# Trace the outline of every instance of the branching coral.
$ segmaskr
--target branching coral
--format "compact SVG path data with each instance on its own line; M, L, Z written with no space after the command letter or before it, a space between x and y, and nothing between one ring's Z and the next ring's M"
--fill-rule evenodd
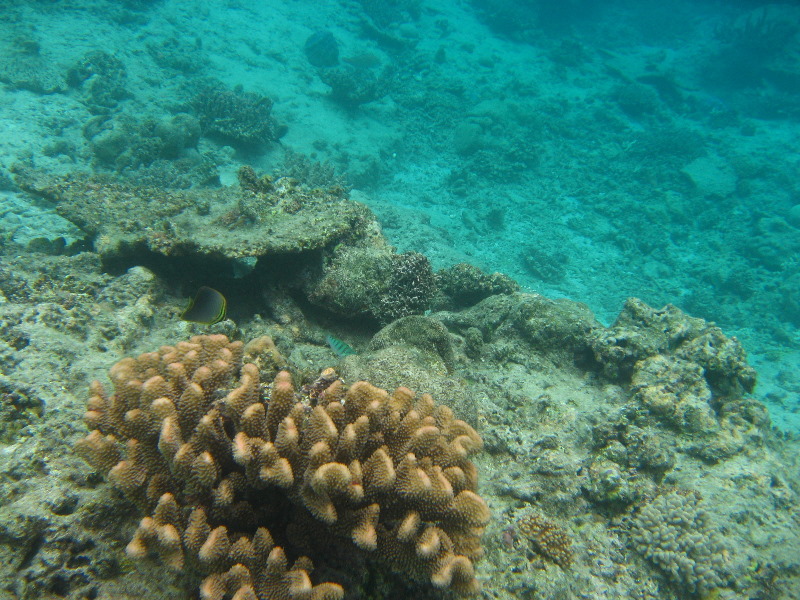
M109 372L116 392L110 396L95 381L85 419L92 432L77 445L77 452L146 513L126 551L136 558L156 552L167 567L203 577L199 595L205 600L286 598L340 599L344 590L336 583L311 584L311 560L302 556L291 563L287 557L303 547L322 555L333 539L387 564L414 579L462 594L478 590L472 563L482 555L480 537L489 518L489 509L477 493L477 470L468 457L482 446L477 432L427 395L416 398L410 390L401 387L391 394L362 381L347 388L327 371L321 385L311 386L313 397L296 392L288 372L279 373L270 387L261 385L257 366L242 363L244 344L213 334L118 362Z
M428 259L424 255L414 252L409 252L391 256L392 261L391 274L384 295L379 301L379 309L375 311L386 322L405 316L422 313L428 308L436 290L435 278Z

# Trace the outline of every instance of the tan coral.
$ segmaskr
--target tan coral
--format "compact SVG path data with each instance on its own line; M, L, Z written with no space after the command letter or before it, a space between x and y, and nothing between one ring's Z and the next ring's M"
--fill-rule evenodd
M520 532L532 543L536 551L556 564L563 568L567 568L572 562L574 554L571 547L572 543L568 534L556 524L540 514L531 514L519 521Z
M479 435L428 395L417 397L405 387L389 393L363 381L346 388L332 370L326 370L316 382L297 391L288 372L279 372L271 386L262 386L257 366L242 362L242 355L255 349L218 335L200 337L117 363L110 371L115 393L109 397L98 383L93 384L85 418L92 432L77 445L77 452L147 513L127 549L133 558L156 552L173 570L188 566L205 577L200 585L200 598L327 600L342 598L343 589L334 583L312 584L310 560L299 556L291 568L285 555L291 549L274 545L269 528L281 527L280 538L311 549L320 535L342 540L411 577L460 594L474 593L478 588L473 562L481 557L480 537L489 519L489 509L477 493L477 470L468 457L482 446Z
M273 341L272 337L265 335L254 339L248 342L244 347L243 357L244 361L253 363L262 371L266 372L272 370L273 373L278 370L286 368L287 362Z

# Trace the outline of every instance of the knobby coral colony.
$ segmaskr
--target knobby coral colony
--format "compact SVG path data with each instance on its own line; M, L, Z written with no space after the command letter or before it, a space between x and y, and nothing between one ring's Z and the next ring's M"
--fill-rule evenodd
M80 455L148 515L142 519L126 553L135 558L157 553L168 568L202 577L199 596L205 600L339 599L344 589L336 583L311 584L312 560L302 555L290 565L287 555L297 551L322 556L343 544L355 552L354 547L416 580L465 595L478 590L473 564L482 554L480 537L489 519L489 509L477 492L477 469L467 457L482 446L475 430L425 393L418 398L405 387L389 393L363 381L346 388L331 370L324 372L312 398L295 390L288 372L280 372L271 386L261 386L256 365L242 364L243 344L211 334L120 361L109 372L116 393L107 396L100 383L93 382L85 420L92 432L75 446Z

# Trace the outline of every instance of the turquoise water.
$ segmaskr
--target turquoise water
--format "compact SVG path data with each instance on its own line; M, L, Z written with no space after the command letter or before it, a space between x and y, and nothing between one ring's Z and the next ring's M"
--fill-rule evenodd
M376 213L397 249L424 252L438 269L462 260L511 275L527 289L586 302L602 322L611 323L626 297L637 296L654 305L673 303L694 315L713 320L743 340L762 376L758 392L767 403L779 428L797 429L798 256L797 123L797 13L792 5L678 3L666 8L657 3L527 2L486 1L466 3L366 2L343 6L328 1L310 11L305 4L198 6L184 3L129 2L114 6L74 3L14 5L5 10L4 166L32 155L36 164L57 171L83 166L134 177L148 167L163 178L163 162L181 160L186 182L231 181L240 162L268 172L280 170L286 149L327 164L344 176ZM138 130L146 119L167 119L189 110L195 90L206 78L226 89L242 89L273 99L273 115L288 128L279 143L226 145L223 138L180 141L175 152L148 152L109 134L109 130ZM76 65L98 48L121 61L90 91ZM338 55L336 67L314 67L303 49L309 36L326 30ZM23 242L44 232L25 221L19 198L7 196L5 227ZM325 81L335 69L343 75L337 96Z
M657 308L671 303L689 315L711 321L741 342L759 378L751 397L766 405L773 427L789 438L800 433L800 11L796 3L681 1L364 0L308 2L54 1L0 2L0 247L3 251L4 379L35 380L18 373L47 364L47 352L65 356L56 343L30 363L16 355L26 347L12 332L15 319L38 319L15 310L24 295L37 312L56 295L46 284L17 287L13 274L41 267L51 278L121 278L129 267L151 268L157 283L139 270L127 275L162 300L142 304L133 293L96 297L88 320L116 309L118 331L92 348L91 364L71 379L68 368L48 382L44 402L64 388L75 396L69 410L80 416L85 386L128 352L144 352L175 341L166 335L202 331L177 328L177 305L201 284L224 288L239 335L258 333L259 319L290 329L296 314L268 288L252 290L253 256L222 263L176 262L136 249L111 253L103 228L30 192L18 179L21 167L54 176L91 172L118 183L209 193L212 215L215 189L236 185L239 168L296 179L311 188L339 186L372 210L395 251L424 254L435 271L463 262L512 277L524 291L586 304L601 324L610 327L630 296ZM752 562L769 561L776 574L792 571L790 541L781 537L767 559L750 548L733 562L768 579ZM664 577L638 597L712 597L719 582L692 591L684 576ZM373 331L369 326L326 316L322 325L361 352ZM759 466L760 487L787 491L771 505L796 514L796 480L770 479L766 458ZM623 597L584 582L565 585L577 597ZM543 598L549 588L521 587L491 597ZM508 520L525 493L489 503ZM487 547L497 568L504 543L515 543L498 530ZM774 449L780 472L792 472L791 450ZM293 338L328 352L324 332ZM288 361L310 371L317 366L311 351ZM765 516L758 550L770 545L773 533ZM82 252L85 257L61 268L48 261ZM750 467L738 465L718 477L732 482ZM230 226L247 224L247 211L240 206ZM791 598L798 585L783 581L780 598ZM53 597L85 597L67 585ZM483 405L474 412L484 420L498 405ZM771 597L738 595L733 585L719 597ZM733 520L733 500L718 514ZM788 520L770 526L783 533ZM606 583L618 575L593 575ZM40 299L23 290L44 290Z

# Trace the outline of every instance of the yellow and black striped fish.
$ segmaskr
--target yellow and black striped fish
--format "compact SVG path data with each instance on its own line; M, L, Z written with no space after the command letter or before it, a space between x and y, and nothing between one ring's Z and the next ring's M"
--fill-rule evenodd
M180 316L182 320L209 325L222 321L226 316L227 302L223 294L216 290L206 286L202 286L198 291L187 307Z

